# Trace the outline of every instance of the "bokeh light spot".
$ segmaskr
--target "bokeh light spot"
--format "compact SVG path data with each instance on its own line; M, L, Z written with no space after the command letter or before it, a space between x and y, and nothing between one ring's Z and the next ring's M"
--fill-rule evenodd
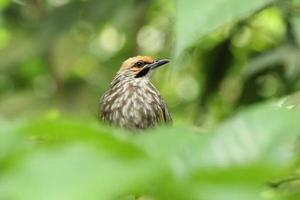
M9 32L5 29L4 28L0 28L0 49L5 48L9 42L11 37Z
M101 46L105 51L110 53L114 53L118 51L123 47L125 40L125 36L117 31L114 27L108 27L103 30L98 39L99 42Z
M11 1L9 0L0 0L0 10L4 9L5 8L9 5Z
M154 27L152 26L145 26L138 32L137 41L138 45L144 53L155 53L163 49L164 37L163 33Z
M252 34L251 29L247 27L243 27L236 36L234 36L233 40L233 44L237 47L243 47L247 45L251 42L251 38Z
M45 114L45 118L49 120L55 120L59 118L60 116L60 111L58 109L52 108L54 109L49 109Z
M182 100L189 101L196 99L199 93L199 86L197 80L191 76L187 76L182 78L181 79L178 83L176 87L176 92L177 94Z
M57 7L62 6L70 2L70 0L47 0L48 3L52 6L56 6Z
M96 39L91 42L90 49L93 54L104 60L108 59L120 50L121 50L125 43L126 39L125 35L122 33L118 32L118 30L111 26L107 26L107 27L103 29Z

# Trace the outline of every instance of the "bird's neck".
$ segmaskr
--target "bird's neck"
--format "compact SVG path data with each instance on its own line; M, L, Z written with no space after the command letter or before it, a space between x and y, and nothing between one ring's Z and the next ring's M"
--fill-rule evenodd
M111 84L111 88L114 87L121 85L124 85L129 84L133 86L141 86L149 84L151 84L148 76L136 78L134 77L128 76L121 74L117 74L113 80Z

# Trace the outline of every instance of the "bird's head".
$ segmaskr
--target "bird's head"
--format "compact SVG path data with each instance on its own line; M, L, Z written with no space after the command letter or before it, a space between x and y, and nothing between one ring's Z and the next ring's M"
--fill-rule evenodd
M152 71L158 67L163 65L169 62L169 60L165 59L154 60L152 57L146 56L138 56L127 59L126 61L124 61L118 73L128 75L134 78L147 77L147 75L151 73Z

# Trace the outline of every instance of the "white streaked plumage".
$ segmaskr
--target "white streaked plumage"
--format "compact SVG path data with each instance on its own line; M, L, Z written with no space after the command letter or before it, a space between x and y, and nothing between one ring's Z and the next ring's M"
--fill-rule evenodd
M159 92L151 83L149 79L150 71L141 76L137 76L137 73L141 72L143 68L135 68L135 62L128 59L124 63L112 82L110 88L102 97L100 101L100 108L99 117L104 121L117 126L132 129L144 129L155 126L160 123L168 123L172 121L171 117L165 104ZM146 57L141 58L135 57L137 63L140 59L144 59L150 64L155 62L154 60L150 60L150 58ZM147 66L146 63L143 67Z

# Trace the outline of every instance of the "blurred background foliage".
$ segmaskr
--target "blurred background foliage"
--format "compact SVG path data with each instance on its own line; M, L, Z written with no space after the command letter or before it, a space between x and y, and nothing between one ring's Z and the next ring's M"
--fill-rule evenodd
M296 200L300 198L297 136L300 130L298 125L300 98L298 91L300 87L300 0L294 0L128 0L0 0L0 199L44 200L119 199L132 199L136 196L145 195L144 199L195 199L226 200L281 199ZM162 127L137 136L131 135L124 130L114 129L97 122L98 102L100 97L109 86L110 82L123 61L134 55L148 55L158 58L171 58L171 64L156 71L152 79L166 100L174 120L174 127Z

